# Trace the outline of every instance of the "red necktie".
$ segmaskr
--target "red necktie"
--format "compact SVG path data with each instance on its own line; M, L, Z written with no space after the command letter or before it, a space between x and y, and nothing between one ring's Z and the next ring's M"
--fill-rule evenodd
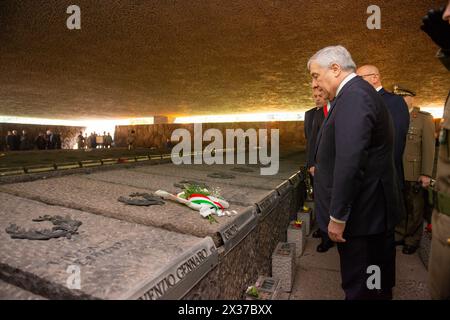
M323 110L325 118L327 117L328 113L328 104L325 104L323 108Z

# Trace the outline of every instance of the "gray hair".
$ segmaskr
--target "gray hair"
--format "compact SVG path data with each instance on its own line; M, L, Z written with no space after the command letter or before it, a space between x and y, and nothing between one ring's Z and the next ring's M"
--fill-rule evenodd
M337 64L345 71L349 71L356 72L356 65L347 49L340 45L337 46L332 46L326 47L322 49L313 55L309 60L307 66L309 71L312 62L317 62L320 66L330 68L333 64Z

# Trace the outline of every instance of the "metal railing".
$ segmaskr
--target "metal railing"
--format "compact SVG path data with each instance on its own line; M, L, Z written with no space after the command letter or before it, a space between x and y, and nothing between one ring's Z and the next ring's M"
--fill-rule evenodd
M132 163L147 161L155 161L159 160L170 159L170 154L162 154L158 155L152 155L128 157L111 158L79 161L59 163L54 163L34 165L16 167L12 167L0 168L0 176L6 176L27 174L48 172L62 170L66 170L84 168L88 168L119 164Z
M85 168L101 167L101 166L131 163L139 163L147 161L152 162L165 161L172 158L172 154L151 154L143 156L122 157L76 161L71 162L42 164L36 165L0 168L0 177L5 176L21 175L28 174L48 172L52 172L60 170L67 170ZM194 151L188 153L182 154L181 157L192 157L198 155L204 155L204 151ZM212 154L214 156L216 152L224 152L233 151L242 152L233 148L228 149L218 149L213 151ZM249 150L244 150L245 154Z

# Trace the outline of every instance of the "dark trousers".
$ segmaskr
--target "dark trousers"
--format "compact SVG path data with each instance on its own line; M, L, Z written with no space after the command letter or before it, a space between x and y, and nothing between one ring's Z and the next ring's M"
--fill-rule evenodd
M388 300L392 299L392 289L395 285L395 257L396 253L395 246L394 231L376 235L357 237L347 237L345 243L338 243L338 250L340 257L342 285L347 300L368 300L377 299ZM380 267L380 283L381 285L379 289L369 289L367 285L368 280L374 273L368 271L368 267L373 265Z
M326 244L330 242L331 242L331 240L328 235L328 232L323 232L325 231L320 230L321 235L322 243L326 243Z
M404 197L406 210L406 215L396 227L396 237L398 241L404 240L405 245L416 247L419 246L423 230L424 213L426 208L425 203L425 198L424 196L425 190L420 187L418 187L416 182L405 181Z

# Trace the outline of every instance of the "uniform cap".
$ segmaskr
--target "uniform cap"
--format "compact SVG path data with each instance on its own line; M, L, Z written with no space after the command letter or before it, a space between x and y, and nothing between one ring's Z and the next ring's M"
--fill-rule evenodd
M413 91L405 88L398 85L394 85L393 89L393 93L400 96L412 96L412 97L416 96L416 93Z

